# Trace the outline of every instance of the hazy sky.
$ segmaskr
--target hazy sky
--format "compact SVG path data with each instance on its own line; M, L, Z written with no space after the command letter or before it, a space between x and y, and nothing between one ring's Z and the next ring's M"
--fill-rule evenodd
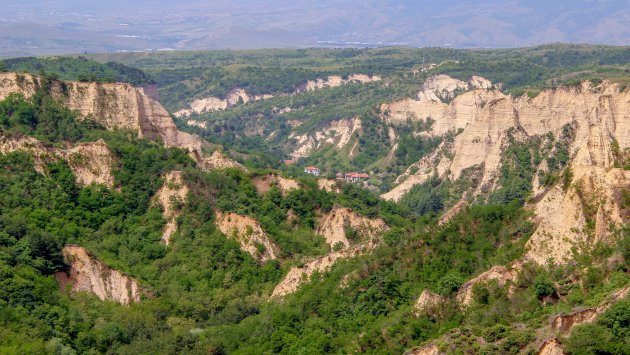
M309 0L243 0L237 1L209 0L2 0L3 9L0 13L0 55L15 55L19 53L50 53L162 49L168 48L179 49L330 46L370 46L394 44L417 46L452 45L458 47L492 47L525 46L554 42L591 43L625 45L630 44L630 1L608 0L575 1L563 0L548 1L492 0L471 1L451 0L419 0L415 1L369 0L358 1L330 0L313 1Z

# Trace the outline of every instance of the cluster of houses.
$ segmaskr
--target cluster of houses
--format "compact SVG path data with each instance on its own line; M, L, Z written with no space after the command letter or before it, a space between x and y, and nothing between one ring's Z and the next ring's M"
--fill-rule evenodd
M357 172L350 172L348 173L336 173L336 180L346 181L353 182L364 182L369 181L371 175ZM308 166L304 168L304 172L315 176L319 176L321 172L320 173L320 169L314 166Z

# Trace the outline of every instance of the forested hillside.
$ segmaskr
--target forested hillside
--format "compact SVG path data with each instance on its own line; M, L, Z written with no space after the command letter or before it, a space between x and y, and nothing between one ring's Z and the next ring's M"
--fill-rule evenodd
M555 46L487 51L420 49L231 51L113 54L92 56L107 65L82 58L16 59L3 62L5 71L34 72L0 74L0 354L134 353L289 354L337 353L422 354L457 353L530 353L611 354L630 353L630 127L628 83L628 47ZM143 90L119 81L139 86L155 81L167 110ZM345 181L335 172L369 172L370 179L358 182ZM302 170L307 165L317 165L323 174L313 177Z

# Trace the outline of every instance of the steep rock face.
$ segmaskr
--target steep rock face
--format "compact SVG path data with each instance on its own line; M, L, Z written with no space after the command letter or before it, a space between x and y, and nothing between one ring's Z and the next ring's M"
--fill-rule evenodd
M496 280L497 284L502 287L511 282L516 281L517 275L517 270L512 270L502 266L493 266L490 270L485 272L463 284L460 288L456 296L457 301L463 306L471 305L470 304L473 300L473 289L475 285L493 280Z
M52 95L70 109L77 111L82 118L90 118L109 129L129 129L138 132L139 137L145 137L149 139L162 140L167 147L176 147L189 150L195 159L200 159L202 142L199 137L179 131L166 110L152 97L146 94L142 88L136 88L128 84L114 83L53 82L50 90ZM5 73L0 73L0 101L8 95L15 92L22 93L27 98L33 95L43 83L41 78L27 74Z
M381 108L385 120L394 122L399 121L406 121L408 117L415 119L425 119L429 117L435 121L427 134L437 136L463 129L462 133L456 137L453 146L449 149L450 155L439 158L439 164L446 164L446 169L441 174L457 179L464 169L483 163L485 167L483 181L488 182L495 177L501 161L501 152L506 143L508 129L516 129L529 136L541 135L551 133L557 137L564 125L574 123L578 126L576 139L570 150L574 152L586 142L602 142L615 138L622 149L630 145L630 92L621 92L618 85L605 83L598 87L594 87L588 81L579 87L561 88L544 91L534 98L524 96L515 98L497 91L481 89L466 92L454 98L450 104L427 100L405 100L385 105ZM435 164L424 164L419 172L434 168ZM397 182L402 183L405 179L414 174L407 172ZM591 126L599 127L599 131L591 133ZM600 134L600 139L588 138ZM408 190L410 185L403 188ZM421 179L414 183L421 183Z
M296 140L296 147L291 154L294 158L307 157L310 153L328 143L336 148L335 149L340 150L346 146L351 140L355 132L361 131L361 119L356 118L343 119L335 121L329 123L321 129L317 131L299 135L292 133L288 138Z
M189 190L183 179L183 173L180 171L173 171L166 174L164 178L164 184L157 193L156 196L157 203L162 207L164 218L167 222L163 230L162 241L164 244L168 245L172 236L177 230L177 222L176 220L180 212L180 205L186 203Z
M376 75L356 74L349 74L345 80L342 76L335 75L322 79L310 80L300 85L296 88L295 93L307 92L328 87L336 87L344 85L351 83L367 83L381 80L381 77Z
M370 219L357 214L349 208L336 207L328 213L320 217L318 221L318 226L316 233L324 236L328 244L332 247L339 243L343 244L346 249L350 244L346 234L350 230L354 231L360 237L375 238L381 233L389 228L382 219Z
M526 245L525 259L541 264L549 262L563 263L573 258L573 249L579 252L581 246L588 245L598 241L608 241L611 231L611 226L620 226L624 221L622 214L621 197L624 190L630 189L630 172L621 169L581 165L576 160L571 167L574 176L570 187L565 191L559 186L552 187L535 206L534 210L539 223L538 227ZM590 220L593 227L589 227Z
M629 173L614 167L613 147L616 143L622 151L630 146L630 92L621 90L619 85L605 82L595 87L588 81L576 87L565 87L543 91L536 97L513 97L494 90L478 89L460 94L448 104L427 99L402 101L383 106L383 119L390 121L430 118L435 121L426 135L436 136L461 130L452 142L445 142L433 152L411 167L397 179L398 185L382 197L396 201L412 187L435 175L443 178L458 179L464 170L477 167L481 169L481 180L472 195L496 189L503 151L509 146L509 131L517 141L536 136L551 135L558 141L565 127L570 126L576 131L568 149L571 155L570 168L573 174L568 188L557 185L548 189L532 181L536 189L534 209L538 228L528 243L526 259L543 265L549 260L561 264L572 258L571 251L577 245L589 245L596 241L607 240L610 236L611 227L621 224L625 218L620 203L622 192L630 187ZM541 163L540 170L546 169Z
M137 281L118 271L110 268L100 261L94 258L82 247L75 245L69 245L63 248L64 261L70 266L68 273L61 272L56 275L62 290L66 289L66 285L71 285L72 292L88 292L93 294L102 300L109 300L124 304L128 304L132 302L140 302L141 289Z
M33 157L35 164L35 170L44 175L45 172L44 165L58 159L62 159L66 160L75 177L77 184L81 185L98 184L103 184L111 188L114 186L114 178L111 170L115 160L111 152L106 144L102 139L95 142L84 143L80 143L73 147L68 149L59 149L45 146L43 143L32 137L21 137L11 138L4 136L0 136L0 153L4 154L16 151L22 151L27 152Z
M228 237L235 238L241 244L241 249L249 253L257 260L264 261L277 258L279 253L279 249L277 245L270 240L257 221L248 216L244 216L233 213L224 213L217 211L216 216L216 224L220 231Z
M369 252L375 248L378 241L373 239L369 241L347 249L332 252L325 256L306 263L304 266L291 268L285 277L274 289L271 297L280 297L297 291L302 283L308 282L313 273L317 272L321 273L326 272L339 260L359 256Z
M296 180L285 178L279 175L275 174L269 174L264 176L259 176L253 179L252 181L258 193L261 194L267 193L272 187L276 187L285 195L292 190L300 188L300 184Z

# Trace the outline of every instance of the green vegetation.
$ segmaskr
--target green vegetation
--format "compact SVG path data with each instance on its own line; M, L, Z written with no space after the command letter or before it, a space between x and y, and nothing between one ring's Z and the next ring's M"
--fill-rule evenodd
M603 75L603 64L613 76L623 72L628 54L626 48L547 46L518 50L468 51L421 49L230 51L100 55L95 58L137 66L157 80L171 110L196 95L222 95L234 85L256 93L286 93L302 81L331 74L374 73L384 76L381 82L357 84L264 100L193 117L208 122L208 129L186 128L238 152L250 169L249 173L234 169L201 171L182 149L167 148L125 131L107 131L89 121L82 121L42 91L28 99L14 95L0 102L0 134L7 138L32 136L48 145L68 147L75 143L104 139L114 156L114 187L77 185L71 168L65 160L43 160L43 173L35 170L35 157L21 151L0 155L0 354L77 353L146 354L163 353L373 353L396 354L434 339L444 352L512 354L535 351L530 344L554 314L601 304L609 294L630 283L630 229L620 228L617 245L596 244L592 251L564 267L539 267L525 262L518 279L503 286L494 280L473 286L471 305L460 309L457 296L465 282L496 265L508 266L523 256L525 245L535 228L529 211L522 207L532 191L532 181L542 163L548 168L537 176L541 184L551 185L570 181L569 147L575 136L575 127L566 125L560 138L537 136L518 140L516 131L510 131L496 191L483 192L448 223L436 224L439 214L456 204L463 193L479 186L481 166L470 167L456 180L432 178L414 188L397 204L382 200L374 192L349 183L339 183L339 194L320 190L314 177L300 177L301 187L283 194L277 186L260 195L251 179L266 174L292 149L287 136L312 132L339 118L359 117L362 129L350 138L358 146L351 157L325 146L300 163L320 164L328 169L365 169L383 176L383 188L409 165L435 151L440 143L451 143L457 132L438 138L425 138L420 134L431 129L432 120L414 120L394 126L379 117L379 104L415 94L428 73L410 73L425 60L432 62L450 61L434 70L464 77L473 72L505 83L511 91L530 92L569 78L567 73L595 65L589 75ZM279 301L268 297L292 266L300 266L333 250L315 231L318 217L336 206L348 207L360 215L383 219L390 227L374 251L335 263L328 273L316 273L296 292ZM60 250L69 243L81 244L106 264L136 278L147 291L140 303L124 306L88 295L60 292L54 274L65 269ZM570 353L628 353L629 302L624 300L611 306L596 323L580 326L562 342ZM215 210L253 217L281 250L278 259L261 263L240 249L239 242L221 233L215 224ZM146 77L126 67L68 58L1 62L9 70L40 70L79 79L79 74L93 73L99 81L119 80L124 73L140 84ZM166 172L180 169L190 190L187 202L179 205L178 229L167 248L160 241L165 220L154 199ZM419 312L412 307L424 289L438 293L444 300L435 308ZM613 148L617 166L628 165L626 152ZM362 241L359 231L343 226L353 244ZM279 115L273 108L292 107L295 111ZM399 148L393 150L390 129L395 131ZM298 175L300 166L286 167L286 173ZM301 120L301 126L291 127L288 120Z
M50 57L46 58L26 57L18 58L7 59L0 61L0 71L29 72L35 74L50 73L62 80L87 81L96 82L124 82L139 86L151 84L155 82L142 71L116 62L109 62L102 64L83 57L72 58L68 57Z

